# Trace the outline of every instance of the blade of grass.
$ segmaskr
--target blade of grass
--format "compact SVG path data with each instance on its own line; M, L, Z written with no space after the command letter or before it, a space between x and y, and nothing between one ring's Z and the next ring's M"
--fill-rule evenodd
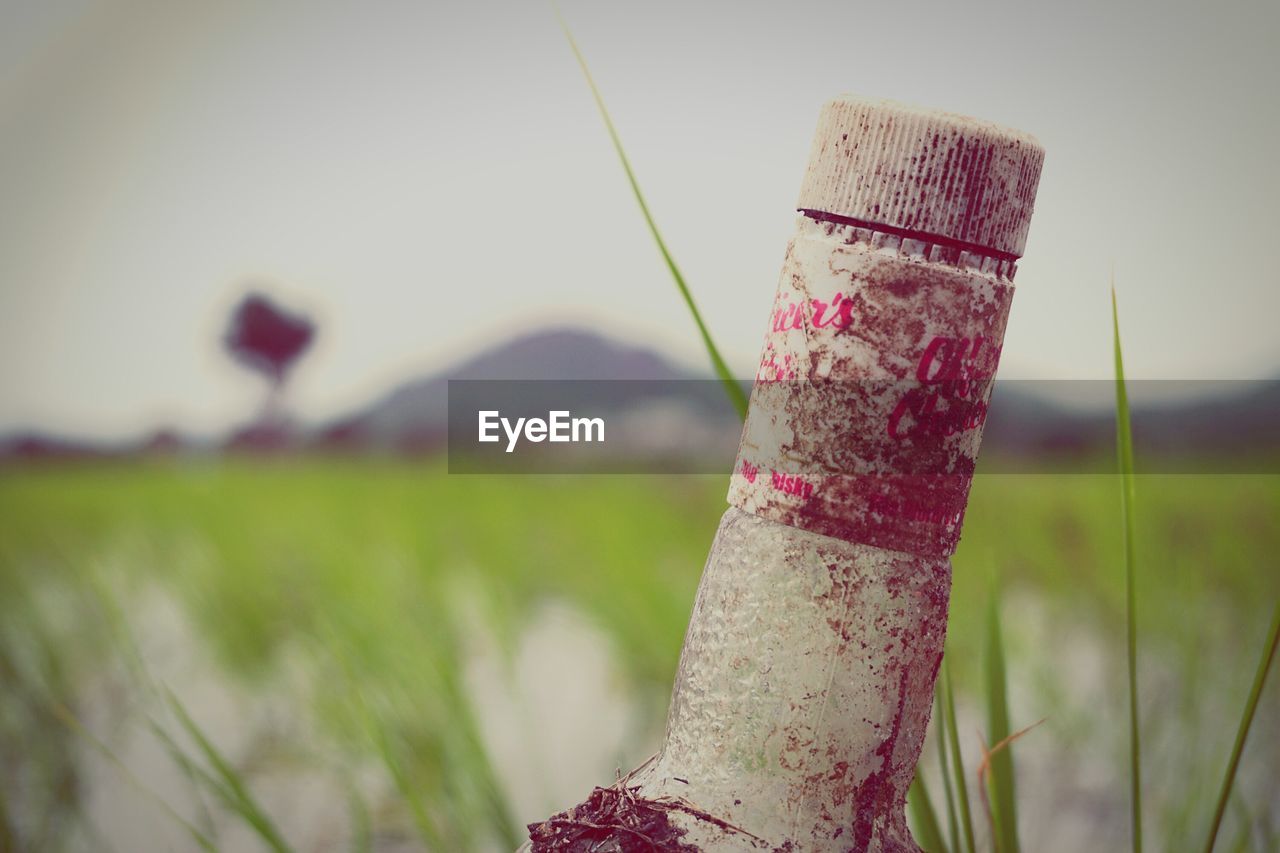
M120 658L140 689L160 702L165 703L165 689L151 673L115 590L100 571L90 571L85 576L93 603L109 630L113 649L118 649ZM149 728L165 748L190 785L192 798L199 813L197 820L203 823L205 833L216 847L217 835L215 823L207 801L205 788L217 791L218 784L205 770L193 761L161 725L149 715L144 715Z
M1004 750L1008 749L1014 742L1020 739L1045 722L1049 718L1045 717L1024 728L1005 737L989 749L983 748L983 757L976 772L977 777L981 779L987 776L992 760Z
M986 743L980 742L982 757L976 771L977 782L981 799L989 822L992 827L993 839L998 851L1000 842L997 832L999 826L988 793L988 789L993 779L992 766L994 761L1007 752L1013 743L1044 722L1045 717L1035 723L1005 737L988 750ZM1017 841L1015 825L1014 844Z
M998 585L992 579L987 618L986 668L987 672L988 736L993 742L1001 742L1010 735L1007 695L1006 668L1000 619ZM993 837L998 853L1018 853L1020 848L1017 829L1016 782L1010 749L1003 749L991 756L990 771L991 804Z
M1205 848L1206 853L1212 853L1232 789L1246 739L1252 724L1266 679L1277 652L1277 647L1280 642L1280 602L1277 601L1269 632L1237 733L1225 775L1219 799Z
M227 804L234 812L239 813L234 803L234 796L221 781L192 757L185 750L160 722L147 715L146 720L148 728L191 784L194 791L198 792L206 789ZM214 825L210 819L206 824L211 827L209 834L216 840Z
M429 814L415 786L410 779L382 719L374 712L354 677L355 663L348 658L348 654L340 651L335 657L346 681L346 694L352 698L360 727L390 776L396 791L407 806L421 840L428 850L446 849L443 832ZM343 646L332 642L328 647L341 650Z
M430 850L445 849L444 845L443 834L429 815L427 809L404 767L398 752L392 743L386 729L380 721L372 718L366 721L369 732L379 756L390 775L398 793L408 806L412 817L422 839Z
M1239 826L1235 842L1231 848L1232 853L1247 853L1252 839L1252 832L1253 818L1247 806L1237 792L1231 798L1236 812L1237 822Z
M1122 479L1122 504L1125 550L1127 661L1129 699L1132 848L1135 853L1142 851L1141 769L1136 652L1136 616L1135 575L1136 555L1134 505L1135 501L1134 462L1129 409L1124 374L1116 295L1113 276L1111 295L1112 299L1114 347L1118 462Z
M959 743L956 719L954 696L948 661L944 657L943 668L944 705L947 723L946 727L954 776L954 781L965 844L964 850L968 853L976 853L969 797L964 775L963 758Z
M214 853L217 849L212 840L181 815L166 801L140 780L110 748L106 743L90 732L70 710L61 704L54 704L51 709L55 717L72 731L81 737L101 755L114 766L124 780L136 791L157 804L168 817L184 828L198 846L209 853Z
M373 846L372 819L367 805L354 784L348 780L348 797L351 826L351 835L350 848L353 853L371 853Z
M211 775L221 784L217 789L224 797L232 808L237 812L271 849L279 853L287 853L290 848L279 833L274 824L254 799L241 776L221 754L195 722L173 692L165 688L166 699L175 716L182 727L195 743L212 769Z
M922 777L917 771L908 794L908 802L917 835L917 841L926 853L946 853L947 849L943 841L935 810Z
M11 828L4 797L0 797L0 853L12 853L17 850L16 833Z
M946 716L944 711L941 691L935 690L935 718L937 726L937 746L947 813L948 835L951 850L957 853L961 850L961 846L953 783L949 766Z
M556 14L571 48L582 70L624 170L631 188L652 236L685 303L699 332L716 374L740 417L745 419L747 410L747 397L741 386L734 378L714 342L685 280L658 229L643 195L614 125L585 60L567 24L557 7Z

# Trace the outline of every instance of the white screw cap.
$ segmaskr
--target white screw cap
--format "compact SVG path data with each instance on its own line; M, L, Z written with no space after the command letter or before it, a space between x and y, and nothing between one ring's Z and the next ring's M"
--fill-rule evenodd
M893 102L842 95L824 104L797 207L927 239L998 256L1022 257L1045 152L1031 135L970 117L910 107Z

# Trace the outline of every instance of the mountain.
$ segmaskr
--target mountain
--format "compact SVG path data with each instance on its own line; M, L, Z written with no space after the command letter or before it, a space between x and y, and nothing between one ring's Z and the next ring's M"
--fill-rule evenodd
M316 440L321 447L339 448L372 445L421 450L431 449L444 441L448 417L448 380L633 380L664 381L706 378L676 366L651 349L619 343L592 331L574 328L550 328L521 336L432 375L404 384L368 408L336 420L320 429Z

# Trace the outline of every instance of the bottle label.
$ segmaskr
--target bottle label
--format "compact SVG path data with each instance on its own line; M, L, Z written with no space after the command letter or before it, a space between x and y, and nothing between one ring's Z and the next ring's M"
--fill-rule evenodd
M924 261L928 246L910 241L879 241L863 228L802 220L801 232L789 245L730 485L729 503L765 518L842 539L932 557L950 556L958 541L1013 291L1012 285L995 274Z

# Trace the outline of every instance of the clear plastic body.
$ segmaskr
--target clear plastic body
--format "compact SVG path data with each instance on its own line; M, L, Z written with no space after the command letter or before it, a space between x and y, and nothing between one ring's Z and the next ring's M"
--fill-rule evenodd
M930 714L934 684L943 649L951 578L949 560L918 557L843 541L777 523L731 508L723 516L703 574L680 661L663 751L631 780L643 796L682 798L745 833L675 811L672 818L689 831L683 840L706 850L773 849L813 851L916 850L905 823L904 807Z

